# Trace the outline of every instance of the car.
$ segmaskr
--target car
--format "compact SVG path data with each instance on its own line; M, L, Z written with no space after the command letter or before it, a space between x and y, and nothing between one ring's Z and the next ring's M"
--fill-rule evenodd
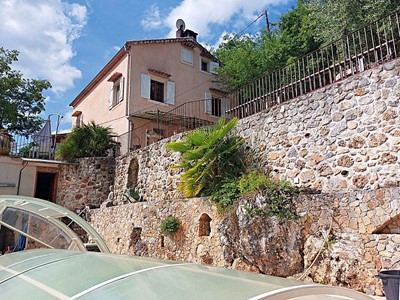
M367 300L372 298L356 291L340 287L316 284L310 284L290 279L214 267L187 262L168 261L154 258L111 254L99 235L85 221L75 214L53 203L45 203L41 200L26 197L0 196L0 224L26 238L25 248L0 256L0 291L1 299L28 299L32 300L61 299L164 299L191 299L196 300L219 299L280 300L284 299L303 300L339 299L344 300ZM75 241L79 237L59 219L67 217L83 227L100 252L90 252L82 241ZM33 226L31 221L37 218L41 218L37 225ZM29 239L33 239L35 247L30 248ZM41 227L42 232L36 233L34 229ZM54 243L60 236L64 237L59 241ZM45 219L42 214L48 215ZM49 238L45 237L49 233Z

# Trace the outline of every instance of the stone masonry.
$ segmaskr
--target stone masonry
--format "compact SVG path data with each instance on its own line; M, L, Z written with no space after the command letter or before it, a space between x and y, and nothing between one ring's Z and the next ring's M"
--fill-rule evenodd
M76 212L83 210L87 206L93 208L100 207L100 204L107 199L109 192L109 187L114 183L115 169L115 159L112 157L107 157L103 158L84 158L80 159L78 164L61 165L60 168L57 190L57 198L56 203Z
M61 202L77 207L86 202L98 204L107 198L105 188L114 181L114 207L91 210L90 222L106 241L112 252L181 260L254 271L283 276L296 276L319 282L346 286L372 294L382 294L382 287L375 276L380 269L400 268L400 258L398 254L400 246L400 190L400 120L400 59L375 68L240 121L235 131L246 140L243 148L245 161L253 167L270 172L273 176L287 180L314 193L300 196L296 202L301 219L286 224L278 220L249 219L239 204L230 215L219 215L207 199L184 199L176 189L180 171L169 167L179 162L179 155L166 150L165 144L181 137L175 136L116 159L115 171L99 189L102 195L88 191L83 196L80 186L85 176L76 170L71 170L80 183L73 183L67 172L62 175L66 182L62 189L73 187L68 197L64 192ZM179 218L182 226L176 235L162 236L159 229L160 222L171 214ZM143 202L125 204L124 191L133 185L142 198ZM210 218L210 234L205 236L199 234L204 213ZM284 268L288 273L277 273L281 262L287 263ZM263 201L255 199L252 203L262 205ZM78 194L82 195L81 199L75 199Z
M400 109L400 61L397 60L364 72L332 85L275 107L270 110L242 119L236 129L237 133L246 139L247 152L249 161L261 168L268 168L279 178L288 180L299 186L305 186L326 192L333 192L362 189L376 189L380 187L397 186L400 181L400 123L399 119Z

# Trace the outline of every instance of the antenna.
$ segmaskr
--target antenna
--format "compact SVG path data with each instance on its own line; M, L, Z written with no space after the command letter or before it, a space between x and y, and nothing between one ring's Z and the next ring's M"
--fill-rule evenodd
M182 19L178 19L176 22L176 27L177 29L182 31L182 33L185 29L185 23Z

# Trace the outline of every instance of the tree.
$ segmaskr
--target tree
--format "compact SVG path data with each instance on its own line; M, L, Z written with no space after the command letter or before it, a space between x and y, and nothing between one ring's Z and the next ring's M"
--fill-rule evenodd
M19 51L13 50L6 50L0 46L0 129L5 129L13 133L27 136L38 130L43 121L39 115L44 109L44 99L42 92L52 86L47 80L29 79L25 79L20 72L11 68L11 64L18 60Z
M325 44L327 44L341 38L344 35L350 32L358 29L364 26L396 11L400 9L400 2L397 0L309 0L305 3L311 10L311 18L313 26L317 29L315 32L315 36L317 40Z
M112 138L113 137L111 128L97 125L93 121L88 124L85 124L81 127L75 127L67 137L58 147L56 153L56 159L65 160L69 162L74 162L77 158L88 157L103 157L108 155L108 150L112 148L116 145Z
M221 61L222 65L218 70L218 81L220 85L228 91L230 91L259 78L264 74L283 67L294 60L318 48L321 44L315 38L315 27L310 18L311 8L303 3L303 1L299 1L298 6L282 16L278 22L273 24L271 31L262 30L259 35L251 36L234 36L234 39L227 36L224 38L226 42L221 44L214 52L215 56Z
M172 167L177 168L181 168L185 171L181 176L178 190L184 193L185 197L194 197L198 195L202 192L203 197L211 194L220 183L230 177L237 177L244 171L244 165L240 157L239 146L245 141L238 136L234 135L226 136L236 125L239 119L233 118L225 125L225 118L220 118L218 122L212 126L205 128L200 128L190 132L185 135L182 141L172 142L166 145L168 149L182 154L181 160L181 164Z

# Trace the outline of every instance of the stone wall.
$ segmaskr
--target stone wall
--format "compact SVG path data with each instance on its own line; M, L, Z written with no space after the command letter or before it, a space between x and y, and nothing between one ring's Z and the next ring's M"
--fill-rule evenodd
M114 253L134 254L189 261L248 270L283 276L305 273L306 278L315 281L347 286L369 293L381 294L382 290L378 279L374 277L381 268L399 268L397 247L400 219L399 215L400 149L400 103L400 61L394 61L365 72L240 121L235 131L245 138L244 150L246 162L256 168L270 171L275 176L322 194L306 195L299 198L297 209L302 218L285 224L278 220L249 219L240 204L230 217L219 216L205 199L183 199L176 189L180 171L169 167L179 162L179 154L167 152L165 145L171 140L165 140L116 159L114 207L91 210L91 223L98 230ZM171 213L183 221L181 230L174 236L161 236L158 224ZM212 219L210 236L199 236L199 220L204 212ZM144 202L125 204L124 190L134 185ZM250 203L262 205L263 201L254 199ZM82 204L72 198L71 203Z
M106 157L104 158L85 158L79 159L78 164L60 165L59 178L57 188L57 198L56 203L76 212L76 211L81 210L86 206L93 207L99 207L101 203L107 199L109 192L109 187L114 183L115 169L115 159L112 157Z
M241 120L236 131L246 139L248 159L259 167L268 168L280 178L289 180L297 185L311 187L326 192L335 192L350 189L376 189L380 187L399 185L400 175L398 171L400 164L400 123L399 119L400 109L400 75L399 77L400 61L397 60L364 72L332 85L275 107L270 110Z
M269 201L261 195L241 200L231 212L220 215L206 198L163 200L133 203L92 210L89 216L90 222L105 240L113 253L149 256L158 258L201 263L280 276L292 276L306 280L348 287L368 293L381 295L383 290L380 281L375 277L381 269L400 268L399 244L400 236L392 233L381 233L389 229L398 231L397 222L400 188L385 188L374 191L354 191L332 194L301 195L295 199L296 211L300 219L282 220L278 218L252 217L247 212L248 208L264 209ZM181 226L178 232L172 235L162 235L159 228L160 222L170 215L175 215L181 220ZM211 218L209 236L199 236L201 217L204 213Z
M177 183L181 172L177 169L172 169L171 166L179 163L179 154L170 152L166 150L166 144L172 140L177 140L181 135L177 135L168 139L163 140L147 147L120 157L116 158L115 197L114 204L120 204L124 202L125 198L123 194L125 190L133 185L135 185L138 192L145 201L157 199L175 199L183 197L177 190ZM137 165L137 167L132 168L133 165ZM131 174L136 172L136 174Z
M158 258L203 263L219 266L225 266L217 232L217 227L221 220L214 206L210 204L208 200L203 198L194 198L192 199L176 199L172 201L164 200L132 203L93 210L88 217L92 225L106 241L112 253L149 256ZM180 228L176 234L168 235L161 235L159 227L161 222L170 215L176 215L180 221ZM209 235L199 236L200 219L204 213L211 218Z

